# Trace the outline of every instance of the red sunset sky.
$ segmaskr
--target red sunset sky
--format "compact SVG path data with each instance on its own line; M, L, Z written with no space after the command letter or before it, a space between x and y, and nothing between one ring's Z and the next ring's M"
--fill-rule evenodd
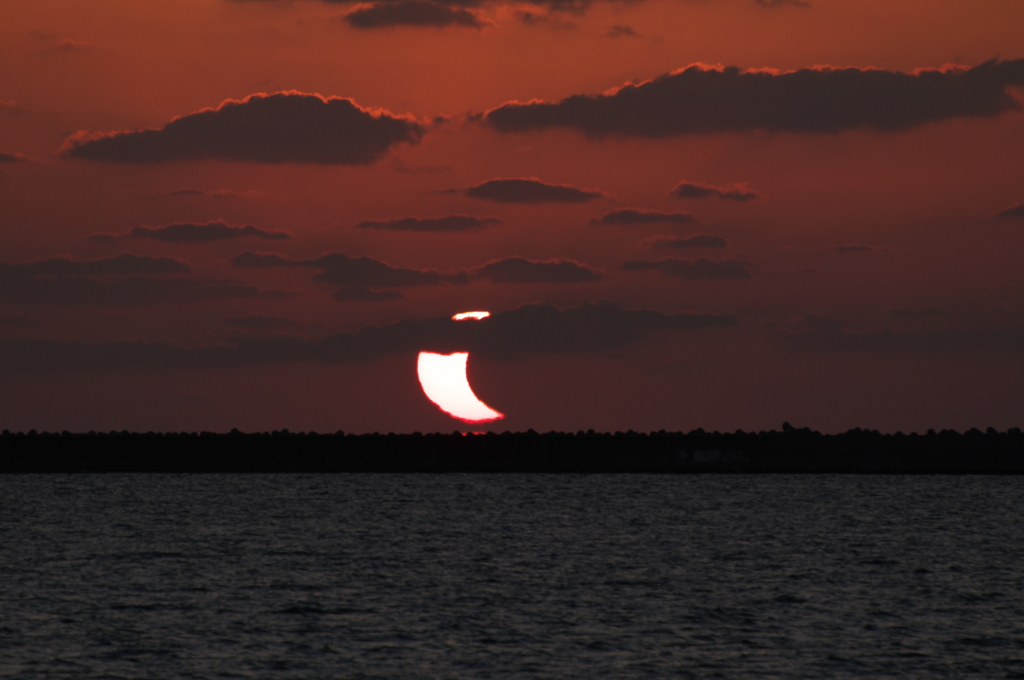
M783 421L831 432L857 427L893 431L1021 426L1024 414L1024 4L1018 0L895 2L876 0L379 0L365 4L334 0L6 0L0 17L0 429L23 430L451 431L461 426L426 400L415 378L418 351L470 351L469 375L479 397L507 415L494 430L750 430L778 428ZM490 320L454 323L452 313L490 309Z

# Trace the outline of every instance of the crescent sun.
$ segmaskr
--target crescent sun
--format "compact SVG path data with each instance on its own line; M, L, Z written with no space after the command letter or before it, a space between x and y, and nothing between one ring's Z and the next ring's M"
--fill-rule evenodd
M417 369L419 381L427 398L449 415L465 422L480 423L501 419L505 415L490 407L476 396L469 383L467 373L468 352L459 352L444 354L423 351L418 354ZM453 320L482 319L490 315L486 312L467 312L454 315Z

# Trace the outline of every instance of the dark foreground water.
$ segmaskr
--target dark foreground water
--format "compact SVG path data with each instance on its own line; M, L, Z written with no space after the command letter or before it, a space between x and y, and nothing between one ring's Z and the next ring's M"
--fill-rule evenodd
M519 475L338 475L69 475L0 477L0 678L661 678L1024 677L1024 477Z

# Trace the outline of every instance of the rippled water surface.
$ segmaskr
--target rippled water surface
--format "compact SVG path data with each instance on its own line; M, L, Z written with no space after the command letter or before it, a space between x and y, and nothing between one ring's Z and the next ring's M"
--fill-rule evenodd
M1024 479L1014 477L523 475L96 475L0 476L0 678L665 678L824 677L1024 678Z

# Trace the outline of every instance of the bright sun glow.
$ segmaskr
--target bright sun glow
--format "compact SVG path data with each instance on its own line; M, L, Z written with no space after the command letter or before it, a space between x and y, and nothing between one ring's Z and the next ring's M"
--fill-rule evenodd
M487 406L474 394L468 382L467 369L468 352L458 352L450 354L439 354L431 352L420 352L418 356L418 375L420 383L427 397L443 411L456 418L468 422L477 423L501 419L505 415Z
M456 313L452 318L454 320L475 319L477 320L489 317L490 313L486 311L472 311L468 312Z

